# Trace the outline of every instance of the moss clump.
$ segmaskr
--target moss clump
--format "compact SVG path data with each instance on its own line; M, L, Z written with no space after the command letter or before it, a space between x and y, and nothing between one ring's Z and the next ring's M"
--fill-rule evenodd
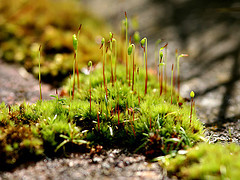
M43 148L43 142L41 138L39 138L39 136L38 129L34 128L34 126L22 125L24 126L15 126L11 124L4 127L0 127L0 156L1 158L0 167L7 168L12 166L29 160L36 159L43 156L44 149Z
M179 154L174 158L167 161L165 160L165 165L170 175L174 175L182 179L238 179L240 175L239 168L240 170L240 146L233 144L228 144L224 145L220 144L211 144L201 143L188 151L186 155L181 155Z
M43 155L54 156L68 152L76 151L85 152L89 148L100 145L106 148L126 148L134 152L140 152L151 158L162 155L175 153L179 150L187 149L203 139L204 127L193 112L190 120L190 107L179 96L177 92L167 86L167 78L159 82L160 78L155 74L148 72L147 65L147 51L144 46L144 56L146 60L145 68L139 72L138 61L137 57L134 50L128 60L127 49L122 51L127 54L121 54L121 56L126 57L126 64L124 65L118 62L116 43L115 39L115 45L116 50L113 51L112 44L110 44L110 53L103 42L103 66L100 62L97 66L90 66L90 75L85 74L75 75L75 68L73 68L74 77L67 81L65 88L68 95L64 98L57 95L52 95L55 99L48 101L41 100L34 104L30 105L23 103L22 105L6 106L3 102L0 107L0 145L1 165L8 164L15 164L20 163L22 159L30 154L36 157ZM161 59L167 60L162 54ZM113 40L112 33L109 37ZM78 88L74 85L79 83ZM115 66L113 69L113 61ZM26 130L26 134L22 133Z
M94 62L98 62L100 57L98 53L99 46L96 42L97 37L99 34L106 35L107 29L107 25L100 20L86 12L80 3L73 0L61 0L57 2L46 0L40 0L36 3L34 0L20 1L9 0L0 2L0 30L0 41L1 45L0 54L0 58L9 62L13 62L14 61L23 64L26 69L31 72L37 77L38 73L38 56L39 42L42 46L42 53L45 58L41 58L41 68L43 80L53 83L58 79L62 80L72 70L73 58L73 51L71 38L73 33L76 32L79 25L84 24L80 34L78 54L80 58L78 60L80 68L91 59Z
M91 112L90 109L90 96L89 89L90 75L80 74L81 85L81 89L76 89L76 93L74 99L68 98L60 98L56 95L54 100L46 101L39 101L35 104L29 105L25 103L19 106L14 106L8 107L2 102L0 120L1 128L0 135L1 157L3 163L14 163L25 156L30 153L37 155L42 154L55 155L63 152L84 151L89 147L96 145L100 145L111 148L114 147L127 148L132 151L142 152L150 158L171 153L181 149L187 149L203 139L203 124L193 115L191 124L189 119L190 107L183 102L181 99L179 103L184 105L179 106L177 102L177 94L173 99L173 103L171 103L169 90L164 95L160 96L158 91L157 78L153 74L149 74L148 83L148 94L145 95L144 76L145 72L139 73L139 80L135 82L139 84L138 93L136 87L132 92L132 86L129 86L129 82L125 79L124 66L118 65L117 77L114 86L110 83L107 86L107 95L102 83L102 72L101 68L92 72L91 80L92 84L92 91ZM110 68L107 68L107 74L110 74ZM21 146L21 144L27 144L27 146ZM17 142L18 146L14 149ZM9 134L15 134L14 137ZM23 132L27 133L21 134Z

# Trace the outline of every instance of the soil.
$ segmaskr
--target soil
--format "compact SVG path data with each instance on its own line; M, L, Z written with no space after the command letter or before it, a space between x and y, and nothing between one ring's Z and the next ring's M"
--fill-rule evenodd
M240 37L240 13L236 11L233 12L228 9L222 13L216 10L223 7L229 7L233 8L238 5L233 1L229 4L216 3L208 4L204 0L197 4L191 4L191 1L162 1L161 3L156 1L142 0L135 1L117 0L118 4L114 1L106 0L104 4L99 0L90 1L82 0L87 8L98 16L104 18L111 24L117 23L124 18L124 11L128 12L129 17L136 15L138 16L140 26L139 30L141 34L149 38L149 49L154 49L155 40L163 36L169 43L169 67L174 60L175 47L185 47L179 52L189 53L190 57L182 60L181 65L182 76L181 95L188 98L191 90L195 91L196 110L200 120L206 125L206 136L211 143L220 142L224 143L233 142L240 144L240 43L240 39L235 37ZM100 155L92 157L88 154L72 154L67 158L58 158L54 159L46 158L36 163L25 164L17 168L10 172L0 172L0 179L109 179L168 179L165 171L156 163L151 163L146 160L144 156L130 153L126 151L116 149L105 151ZM38 84L38 80L24 70L21 66L13 64L7 64L0 60L0 102L4 101L9 104L20 103L24 100L30 103L36 102L39 97ZM43 84L43 99L50 99L49 95L55 93L55 89L50 84ZM154 64L154 56L149 56L149 60ZM202 6L201 3L205 3L209 6ZM211 14L208 10L214 10ZM182 19L179 19L179 12Z
M72 179L124 179L169 179L165 171L159 166L157 162L153 163L146 161L145 157L141 155L133 154L117 149L102 152L101 155L96 155L92 157L88 154L72 154L67 158L45 159L41 161L27 165L23 165L12 172L6 172L1 174L0 179L24 179L28 180L33 179L55 179L59 180Z

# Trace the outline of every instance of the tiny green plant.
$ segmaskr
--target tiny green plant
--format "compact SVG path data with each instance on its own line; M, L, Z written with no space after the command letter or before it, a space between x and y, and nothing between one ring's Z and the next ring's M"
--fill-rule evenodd
M165 94L167 91L167 85L166 85L168 80L167 75L167 53L168 43L166 43L165 48L165 59L164 57L165 61L164 59L165 65L164 69L165 68L164 72L165 84L164 88L165 90Z
M107 99L107 93L108 95L107 90L107 86L108 88L107 81L108 83L107 76L107 71L105 71L104 77L105 79L105 85L106 97ZM108 47L106 48L105 57L105 62L106 70L107 70L107 62L106 64L107 60L107 57Z
M175 64L174 71L174 75L173 82L175 88L176 86L176 71L177 67L176 69L177 65L178 53L178 49L175 49Z
M131 54L130 56L128 51L128 59L129 57L128 62L128 76L129 88L131 85L131 64L132 66ZM131 37L130 35L129 42L129 47L131 44Z
M158 39L155 43L155 52L154 50L155 54L155 58L154 56L155 60L155 67L157 68L156 70L158 73L158 64L157 66L158 62L157 64L158 58L158 48L159 44L163 41L160 39Z
M159 80L159 85L160 89L159 93L160 91L160 96L162 95L163 87L163 66L167 66L166 65L163 60L163 51L162 53L163 49L169 44L167 44L165 45L159 49L159 75L158 73L159 77L158 76ZM165 85L166 87L166 83L165 81Z
M72 127L72 126L70 123L68 124L69 128L68 136L63 134L59 134L61 135L59 136L65 140L57 146L55 150L56 153L61 147L63 147L65 144L70 143L77 144L79 145L84 144L88 144L88 142L84 140L81 139L82 133L80 133L78 128L76 127Z
M129 58L132 62L132 73L133 71L132 76L132 91L134 91L134 79L135 65L134 59L135 51L135 46L136 45L133 44L129 45L128 50L128 54L130 58ZM129 75L130 77L130 74Z
M75 84L75 79L76 65L76 60L77 56L76 58L77 54L78 44L78 40L76 36L76 35L75 33L72 37L73 42L74 54L73 70L73 85L72 89L73 87L72 92L72 97L74 100L74 96Z
M111 71L111 79L110 80L112 84L112 86L114 86L114 82L113 67L113 34L114 33L110 32L109 33L110 41L109 39L110 47L110 53L111 53L110 57Z
M112 38L112 42L116 43L115 44L114 60L115 70L114 73L114 81L116 82L117 77L116 73L117 75L117 40L114 38Z
M191 125L193 111L193 99L195 95L195 94L192 90L190 93L191 100L191 104L190 117L190 123Z
M147 94L147 90L148 76L147 61L147 38L146 37L142 39L141 42L141 46L144 50L144 66L145 64L144 68L146 68L145 84L145 94Z
M133 48L132 45L129 45L128 50L128 56L130 61L129 62L129 66L132 58L131 54L132 55ZM130 85L130 77L131 79L130 74L130 65L129 68L129 87Z
M80 83L79 76L79 72L78 63L79 65L78 60L78 53L77 55L78 51L78 50L75 51L76 55L76 62L77 76L77 86L79 91L80 87ZM80 35L80 31L82 27L82 25L81 23L78 29L77 37L77 41ZM78 46L77 47L78 49Z
M72 99L71 84L71 74L69 74L69 85L70 89L69 94L70 99Z
M173 74L174 68L174 64L172 64L171 77L171 103L172 105L173 95Z
M128 25L127 14L125 10L125 39L126 37L125 44L125 49L127 52L128 46ZM126 52L126 81L128 78L128 55L127 54L129 53Z
M139 89L140 84L139 75L140 69L141 68L137 67L137 87L138 101L138 102L140 106L140 102Z
M102 37L100 49L102 48L103 60L103 69L102 70L103 74L103 78L104 88L106 92L106 98L107 96L107 82L105 70L106 66L105 68L106 64L106 53L108 49L109 48L105 48L105 39L103 38Z
M134 80L135 66L135 46L136 45L132 44L133 49L132 58L132 62L133 68L132 66L133 70L132 81L132 91L134 91Z
M39 86L40 98L41 102L42 100L42 95L41 82L41 66L40 68L41 64L40 66L41 62L41 44L39 47L39 58L38 56L39 60Z
M92 74L91 76L92 72L91 73L92 69L92 61L90 61L88 62L89 74L89 85L90 99L90 114L91 112L91 97L92 99L91 95L92 97L91 92L92 92L91 89L92 89L91 86L91 78Z
M134 43L137 44L140 42L140 33L137 31L136 31L133 36Z

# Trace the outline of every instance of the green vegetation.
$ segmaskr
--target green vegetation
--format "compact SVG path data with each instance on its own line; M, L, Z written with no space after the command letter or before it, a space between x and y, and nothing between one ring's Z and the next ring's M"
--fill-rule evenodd
M108 26L100 20L85 11L80 2L72 0L60 0L56 2L47 0L38 0L38 2L31 0L21 0L17 1L13 0L6 0L0 2L0 41L1 45L0 54L0 58L8 62L20 62L28 71L33 73L37 78L39 73L38 64L38 55L39 45L42 45L41 51L42 55L41 62L41 70L42 80L52 83L56 83L66 77L71 72L74 59L72 43L71 39L72 35L78 31L78 27L81 23L84 24L80 34L77 34L77 38L80 36L78 43L78 54L76 67L80 69L90 60L92 60L94 64L100 61L99 45L95 42L98 40L98 35L107 36Z
M135 46L128 37L128 24L126 12L124 21L126 36L125 45L113 37L113 33L109 32L109 41L102 38L100 50L98 44L94 42L95 34L91 29L99 29L98 21L90 20L88 30L80 33L81 25L79 27L77 35L70 33L74 28L71 24L76 24L77 18L86 15L77 11L73 2L65 6L66 10L60 9L64 13L63 17L68 17L73 21L62 20L53 24L51 18L58 7L58 4L53 11L48 1L42 0L37 4L30 1L25 4L21 1L16 1L16 7L9 6L14 2L10 0L0 4L0 8L14 11L17 6L22 8L10 17L3 13L0 17L0 25L4 30L0 39L3 43L0 55L7 60L15 59L21 61L27 69L37 73L39 77L40 100L34 104L30 105L24 102L20 105L6 105L3 101L0 105L0 169L8 169L28 160L37 160L45 156L52 157L64 155L69 152L89 152L91 148L102 146L106 148L126 148L130 151L144 154L149 158L154 158L164 164L171 175L187 179L207 179L211 178L220 179L228 178L233 179L239 176L239 146L232 144L224 146L218 144L214 145L198 143L204 141L204 126L196 116L194 109L194 92L190 92L191 102L191 107L179 96L180 81L179 59L188 54L179 54L176 49L176 63L172 65L170 86L166 75L167 49L168 43L159 49L159 61L157 66L158 74L152 74L147 65L147 38L140 39L139 33L135 33L134 41L140 43L143 49L144 68L141 72L138 66L139 58L135 52ZM41 76L52 76L65 75L72 70L73 77L65 81L66 97L59 97L57 90L55 95L50 95L55 99L47 101L42 99ZM39 19L35 21L28 17L30 12L36 12L40 14L44 11L48 12L47 18L43 15L38 15ZM33 43L35 39L33 34L39 36L39 42L47 41L47 45L42 47ZM84 74L79 74L79 66L88 68L88 72ZM28 51L29 47L37 48L35 56ZM176 68L177 70L177 82L178 92L174 89ZM23 44L20 49L15 47L18 41ZM155 54L155 61L157 64L157 48ZM117 47L124 53L117 53ZM54 55L46 53L55 51ZM60 1L61 7L65 2ZM60 28L67 30L63 33ZM27 38L20 38L23 34ZM160 40L155 45L158 47ZM104 34L99 30L98 34ZM67 51L61 54L57 52ZM53 63L48 59L54 59ZM47 28L46 32L41 30ZM15 30L20 27L20 31Z
M201 122L193 115L191 124L189 119L190 107L184 104L180 108L177 102L177 96L173 96L173 102L171 105L170 92L169 90L165 96L159 96L157 84L158 80L154 75L149 74L148 83L148 94L145 95L145 72L139 73L138 86L138 92L130 86L128 80L125 79L124 66L119 63L116 81L113 87L109 82L106 93L103 83L102 68L96 69L89 75L81 74L79 78L82 86L81 91L76 91L74 99L68 98L59 98L57 93L54 100L46 101L39 101L35 104L31 105L24 103L19 106L6 106L3 102L0 107L0 120L1 134L0 138L1 154L1 165L6 164L14 164L19 162L25 158L29 153L35 156L52 155L56 152L61 154L63 152L84 151L88 148L98 144L104 147L118 147L123 148L128 147L129 150L143 153L150 158L174 152L181 149L186 149L193 146L197 142L202 141L203 135L203 127ZM111 68L109 64L106 68L108 76L106 78L110 83L111 73ZM66 86L71 93L72 87ZM26 132L22 135L23 127ZM91 62L89 66L91 70ZM140 104L138 99L140 97ZM89 92L89 86L91 91Z
M162 94L158 90L159 85L158 76L147 73L147 49L146 37L140 42L144 50L144 57L146 72L139 71L139 67L135 68L137 64L135 60L135 45L130 43L125 52L128 52L130 62L126 64L126 74L124 70L125 66L117 61L117 41L110 32L110 48L108 48L103 37L101 47L103 51L102 65L94 66L91 61L88 64L89 70L89 74L75 74L76 66L76 58L78 46L78 40L76 35L73 35L73 43L75 54L75 59L73 63L73 77L66 84L65 88L69 93L69 97L60 98L56 90L56 95L50 95L56 99L48 101L42 100L40 91L40 100L35 104L29 105L25 103L20 105L8 106L2 103L0 108L1 112L0 117L0 142L1 166L10 167L20 163L28 157L56 156L68 152L78 151L83 152L96 145L101 145L106 148L110 148L114 147L123 148L127 147L131 151L144 153L149 158L176 152L182 149L186 149L203 140L203 124L197 119L196 115L192 115L189 120L190 110L189 106L184 103L183 99L177 100L178 94L173 92L173 90L167 87L167 82L160 81L165 84L166 91ZM76 82L81 84L81 89L75 86ZM115 50L113 54L113 46L112 42L115 42ZM40 47L39 49L39 69L40 67ZM115 71L113 74L113 61L115 66ZM39 85L41 86L40 74L39 72ZM133 76L135 72L138 76ZM133 86L136 81L137 86Z
M176 176L182 179L220 179L218 180L225 179L239 179L240 171L239 173L240 165L240 147L235 144L228 144L224 145L220 144L212 144L202 143L184 153L180 152L175 158L170 158L170 156L163 157L161 163L162 161L171 176Z

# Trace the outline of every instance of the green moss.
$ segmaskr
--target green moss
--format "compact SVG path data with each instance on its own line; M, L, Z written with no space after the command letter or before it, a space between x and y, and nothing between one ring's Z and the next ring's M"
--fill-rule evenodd
M163 155L173 154L180 150L188 149L204 139L203 137L204 127L194 113L190 122L190 107L174 90L172 102L171 99L172 92L165 81L163 83L165 89L166 86L166 91L160 93L159 84L157 75L148 72L147 79L145 69L135 72L135 76L130 75L133 68L132 62L127 67L130 71L126 77L125 65L117 62L117 66L116 77L113 76L109 52L106 53L105 75L106 84L103 83L103 67L100 62L97 66L93 66L93 70L90 75L84 74L79 74L80 86L75 88L74 96L71 97L73 89L73 84L77 84L78 77L74 77L66 81L64 88L66 92L66 98L61 97L57 94L52 96L53 100L43 101L39 101L34 104L30 105L24 102L20 105L8 106L3 103L0 106L0 149L1 165L15 165L24 161L25 157L38 157L43 155L54 156L74 151L83 152L96 145L100 145L106 148L126 148L133 152L143 153L150 158ZM49 44L57 43L53 45L60 48L61 42L55 35L62 35L55 29L51 29L52 27L46 32L52 35L47 36ZM86 45L91 49L91 54L96 55L100 51L91 46L92 41L87 38L84 45L81 49L85 51ZM46 66L41 66L43 71L48 71L45 69L48 65L53 73L58 72L54 65L46 59ZM139 62L138 57L134 56L137 67ZM57 26L63 25L61 20ZM59 68L66 64L62 62ZM71 42L72 35L68 38ZM135 81L135 87L131 84ZM36 57L32 56L33 62ZM92 37L90 32L88 36ZM45 25L45 21L41 22ZM44 4L39 3L44 7ZM14 33L15 31L8 31Z
M42 44L41 72L43 80L53 83L58 77L61 81L72 69L73 59L72 34L77 32L77 29L80 23L84 24L80 34L78 51L79 57L79 68L81 68L90 60L97 63L100 59L99 45L95 42L99 35L107 36L108 29L108 25L99 19L86 12L80 2L72 0L61 0L57 2L46 0L39 0L37 4L34 0L20 1L9 0L1 2L0 7L0 29L1 27L0 38L1 45L0 54L0 58L9 62L18 62L24 65L27 70L31 72L37 77L39 72L38 65L38 55L39 45Z
M188 151L186 155L178 155L174 158L164 163L170 175L175 175L180 178L185 179L238 179L240 175L239 168L240 170L240 147L233 143L225 145L219 144L211 144L201 143Z
M128 147L129 150L141 152L150 158L171 153L181 149L187 149L203 139L203 125L197 118L195 114L192 118L192 124L189 119L190 109L188 105L179 106L176 102L171 105L169 92L159 97L157 78L153 75L149 75L148 95L144 95L145 91L144 84L144 75L140 73L139 78L140 89L139 87L140 104L135 88L132 92L132 88L125 79L124 71L118 71L117 78L114 87L110 82L108 85L108 94L106 99L106 93L102 86L102 73L101 69L94 69L92 76L92 108L90 112L89 91L89 75L80 74L81 84L81 89L76 94L74 99L67 98L62 99L57 96L52 96L56 98L49 101L39 101L35 104L29 105L25 103L19 106L6 107L4 103L1 104L1 135L0 144L2 148L1 153L5 163L14 163L24 156L29 153L37 156L42 153L54 155L54 151L61 152L64 150L73 151L78 146L84 150L91 145L101 145L105 147L119 147L123 148ZM119 70L124 69L124 66L118 65ZM27 133L21 134L23 127ZM110 76L110 69L108 69L108 73ZM14 134L13 138L10 134Z

